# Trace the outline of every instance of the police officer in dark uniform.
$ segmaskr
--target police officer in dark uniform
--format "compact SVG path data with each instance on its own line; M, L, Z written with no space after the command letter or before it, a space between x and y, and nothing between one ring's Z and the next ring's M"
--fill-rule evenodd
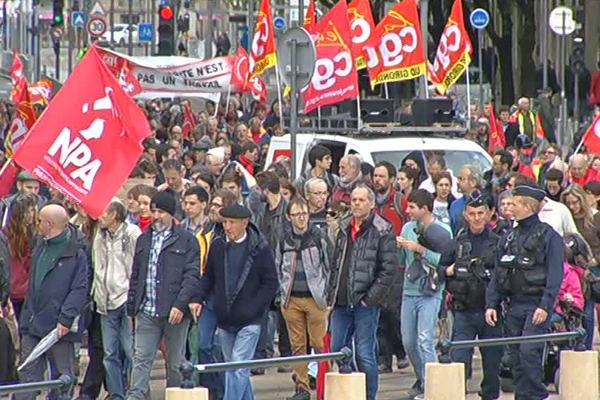
M446 288L451 295L450 305L454 318L452 341L462 340L485 339L502 337L501 325L489 326L485 320L485 293L495 265L495 251L500 238L487 227L493 205L492 198L475 190L471 195L466 196L465 207L463 215L466 226L452 242L447 251L443 253L440 263L445 268ZM494 400L500 396L500 380L499 373L502 354L502 346L481 348L483 367L483 378L480 395L485 400ZM472 349L454 349L451 355L454 362L465 363L465 370L470 364L472 356Z
M486 293L486 322L491 326L498 325L498 310L501 300L506 299L509 303L505 322L508 336L527 336L549 333L550 320L562 282L564 255L562 238L548 225L540 221L537 215L545 199L545 191L534 185L524 184L513 188L513 214L518 224L516 228L501 239L496 256L496 267ZM515 399L532 400L541 400L549 397L542 380L543 342L510 346L513 377L515 384Z

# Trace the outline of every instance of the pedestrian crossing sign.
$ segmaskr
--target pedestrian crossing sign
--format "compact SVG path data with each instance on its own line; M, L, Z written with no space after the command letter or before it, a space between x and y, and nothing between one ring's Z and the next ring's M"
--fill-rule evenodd
M85 13L81 11L77 11L72 13L72 26L76 28L84 28L86 20Z

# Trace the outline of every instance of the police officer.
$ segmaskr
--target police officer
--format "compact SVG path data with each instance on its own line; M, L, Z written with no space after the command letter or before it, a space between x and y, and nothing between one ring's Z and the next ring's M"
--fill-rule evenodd
M477 190L465 197L464 221L467 225L452 242L448 249L442 256L440 264L445 267L446 287L451 296L450 305L454 318L452 337L454 341L460 340L485 339L502 337L502 330L500 324L493 326L487 325L485 319L485 293L495 265L495 251L500 238L487 227L493 205L493 199ZM502 346L481 348L483 367L483 378L480 395L485 400L497 399L500 395L500 384L499 373L502 354ZM472 349L457 349L452 351L452 361L464 363L466 371L470 364L472 355Z
M562 238L550 226L540 221L537 215L545 197L545 191L534 185L524 184L515 187L512 192L513 197L512 210L518 224L516 228L501 239L496 256L496 267L486 293L486 322L491 326L498 325L498 308L502 299L506 298L510 302L505 322L509 337L545 334L549 331L550 319L562 281L564 256ZM542 380L543 343L528 343L510 346L516 399L539 400L546 399L548 394Z

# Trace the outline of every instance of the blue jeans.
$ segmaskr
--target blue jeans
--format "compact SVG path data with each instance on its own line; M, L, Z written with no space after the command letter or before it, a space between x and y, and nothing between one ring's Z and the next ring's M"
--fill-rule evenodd
M415 372L418 381L422 389L425 379L425 367L427 363L437 363L437 355L434 341L435 331L441 300L438 296L416 296L404 295L402 300L401 317L401 333L404 347Z
M359 371L364 372L366 376L366 382L367 400L375 400L378 388L377 336L377 329L379 317L379 310L375 307L368 307L360 304L355 307L336 306L332 312L331 321L331 351L334 352L340 351L347 343L350 338L354 338L356 349L356 360Z
M104 354L103 362L106 374L106 384L111 400L120 400L125 398L126 378L128 375L127 371L131 365L132 349L132 336L130 323L126 313L126 305L123 305L115 310L109 310L107 315L100 315L100 319L102 339Z
M199 336L198 347L198 364L211 364L217 362L214 355L215 343L216 325L217 321L214 309L214 296L211 296L202 310L197 327ZM215 373L204 373L199 375L199 381L201 386L208 388L212 398L221 398L223 393L223 375L220 371Z
M583 322L583 326L587 333L585 344L587 350L593 350L593 343L595 327L595 302L592 300L585 300L584 306L584 310L585 316Z
M254 355L261 331L261 324L245 326L236 332L232 332L221 329L219 332L219 337L223 351L224 361L229 362L248 360L252 360ZM225 376L225 400L254 400L252 384L250 377L250 369L241 369L237 370L226 371Z

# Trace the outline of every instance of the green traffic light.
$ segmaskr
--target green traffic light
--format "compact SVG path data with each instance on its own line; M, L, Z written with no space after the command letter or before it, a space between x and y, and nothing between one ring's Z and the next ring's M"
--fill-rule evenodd
M54 21L55 25L62 25L63 23L63 17L61 15L58 15L54 16Z

